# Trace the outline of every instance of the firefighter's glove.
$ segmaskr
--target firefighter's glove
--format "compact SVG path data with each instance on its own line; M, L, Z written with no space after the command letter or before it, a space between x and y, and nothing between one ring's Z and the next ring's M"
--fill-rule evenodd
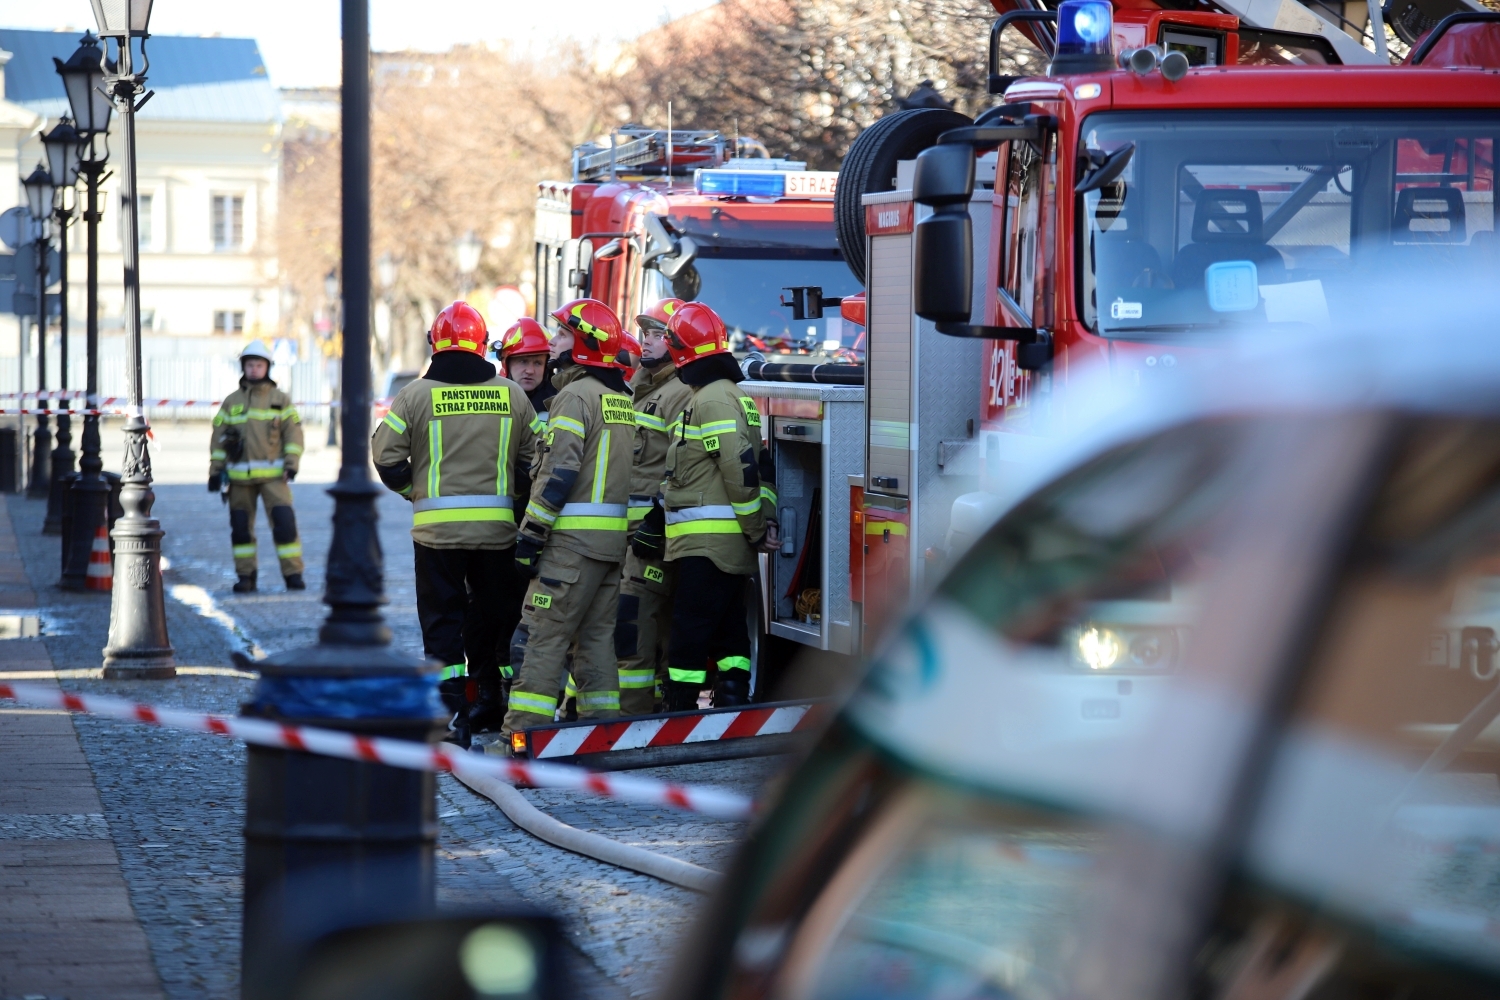
M222 492L224 473L220 472L213 472L209 474L207 486L208 492L215 493Z
M539 570L539 560L542 548L541 542L527 535L520 535L515 548L515 564L519 575L523 578L529 580L537 577Z
M768 520L766 533L755 547L760 552L770 554L775 552L780 548L781 542L779 535L779 526L775 520Z
M226 457L231 463L239 462L243 459L244 445L244 440L238 428L229 428L223 433L222 444Z
M642 559L650 561L663 559L665 552L665 512L659 500L654 499L651 509L638 525L631 538L631 547L634 553Z
M294 481L298 471L294 469L289 469L284 472L286 482L290 484Z

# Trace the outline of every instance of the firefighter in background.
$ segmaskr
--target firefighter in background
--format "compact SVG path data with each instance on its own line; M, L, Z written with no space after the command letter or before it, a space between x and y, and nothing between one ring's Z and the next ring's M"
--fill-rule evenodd
M526 495L522 490L542 427L520 385L500 375L485 358L487 331L479 312L457 301L440 312L428 337L434 353L425 373L401 389L371 440L376 470L387 487L412 501L417 610L426 654L444 664L439 687L446 704L454 713L452 741L468 747L471 729L502 718L501 665L497 660L497 639L516 626L523 583L515 569L516 508Z
M618 716L620 701L613 637L621 569L627 544L627 515L635 415L622 371L629 342L612 310L595 299L570 301L551 314L560 326L551 341L551 356L560 366L552 381L560 391L552 398L545 443L534 466L532 493L515 552L519 571L532 578L522 608L523 647L512 654L516 673L502 730L508 735L553 719L567 672L564 662L571 646L575 650L571 674L576 682L578 716L589 720Z
M299 416L288 395L269 378L271 351L257 338L240 355L242 374L238 388L224 400L214 418L208 491L223 492L227 473L227 500L230 511L231 539L237 581L233 587L235 593L251 593L257 590L257 547L254 526L257 498L265 505L286 590L304 590L302 552L289 484L295 477L303 450L303 434Z
M633 529L659 501L668 447L682 413L691 401L693 390L680 380L667 350L667 323L683 302L675 297L660 300L637 317L642 347L640 366L631 381L636 427L628 514ZM622 715L643 715L653 711L660 692L665 692L666 668L662 655L669 636L675 565L660 558L643 558L632 549L626 554L615 632Z
M545 422L548 417L548 402L558 391L550 379L549 338L540 324L527 316L508 328L503 338L497 343L495 352L501 360L504 374L524 390L538 416Z
M746 581L757 571L757 552L773 553L779 545L772 466L761 436L761 418L753 400L739 392L736 384L744 377L729 350L725 326L717 314L703 303L689 302L677 309L668 324L668 350L681 381L692 389L692 397L671 442L665 462L664 507L665 558L675 566L676 584L668 658L667 710L693 709L707 680L706 665L711 661L718 667L713 699L716 707L744 704L750 700L750 642L745 611Z

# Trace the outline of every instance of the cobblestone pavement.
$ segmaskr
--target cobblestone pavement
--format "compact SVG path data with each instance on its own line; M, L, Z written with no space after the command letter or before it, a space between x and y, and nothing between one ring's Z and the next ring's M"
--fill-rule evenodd
M80 718L76 728L98 786L134 906L146 930L164 989L170 998L237 996L242 847L244 750L232 741ZM442 829L438 860L439 902L450 907L502 907L520 901L561 915L582 955L577 971L582 996L606 998L647 995L657 988L702 898L695 893L554 848L515 827L492 803L446 776L439 783ZM158 484L155 512L164 526L169 629L182 676L167 682L108 682L81 674L63 676L64 687L211 711L234 712L249 695L254 680L229 669L231 652L270 653L311 644L326 611L321 599L333 508L325 484L298 482L293 486L307 563L307 592L284 593L264 514L259 518L261 593L234 596L226 512L200 482ZM663 810L650 811L563 792L526 791L537 806L568 823L713 868L723 868L743 827ZM108 597L57 591L58 540L41 536L42 503L16 500L10 506L23 555L47 625L46 645L59 671L97 669L107 630ZM385 610L397 646L419 655L407 504L391 494L379 502L389 604ZM779 766L775 759L663 768L673 780L721 784L754 793ZM196 443L190 424L180 435Z

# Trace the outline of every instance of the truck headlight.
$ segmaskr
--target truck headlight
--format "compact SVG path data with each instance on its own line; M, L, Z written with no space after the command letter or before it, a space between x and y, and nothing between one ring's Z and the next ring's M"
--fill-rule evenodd
M1097 627L1088 627L1081 632L1077 641L1078 652L1081 659L1093 670L1104 670L1113 666L1119 659L1124 649L1124 645L1119 636L1110 629Z

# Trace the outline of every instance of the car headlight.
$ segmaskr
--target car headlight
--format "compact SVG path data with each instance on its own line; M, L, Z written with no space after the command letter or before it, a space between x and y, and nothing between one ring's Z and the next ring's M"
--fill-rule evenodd
M1077 641L1078 652L1081 659L1093 670L1105 670L1113 666L1119 659L1124 650L1124 645L1120 637L1111 629L1096 627L1088 627L1081 632Z
M1075 652L1079 661L1092 671L1130 672L1135 671L1171 671L1177 666L1179 643L1177 629L1114 624L1085 624L1077 633Z

